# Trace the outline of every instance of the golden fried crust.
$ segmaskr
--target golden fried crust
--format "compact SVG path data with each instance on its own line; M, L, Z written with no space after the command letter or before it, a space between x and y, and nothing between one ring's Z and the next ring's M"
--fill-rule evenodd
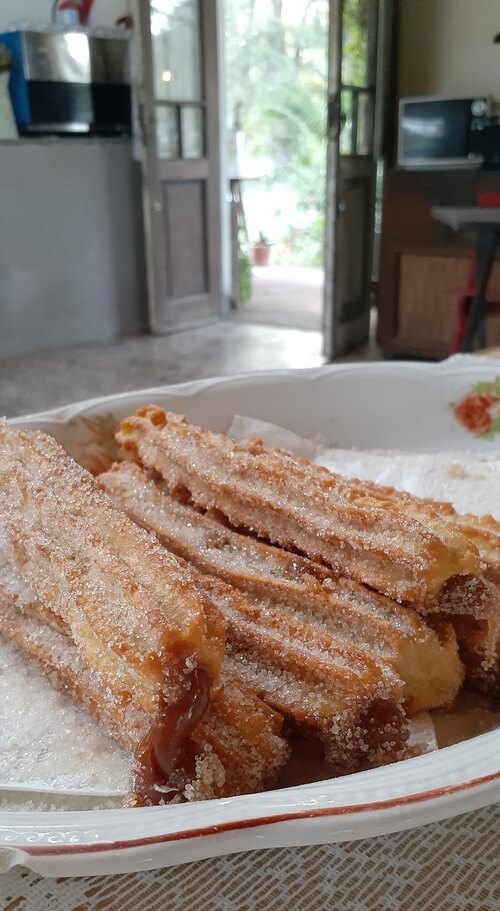
M391 487L381 486L371 482L352 479L351 483L356 489L368 491L370 496L395 503L412 505L422 517L428 517L435 513L452 528L456 529L472 542L477 549L484 568L486 578L498 585L500 581L500 523L490 515L477 516L470 514L459 514L450 503L415 496Z
M137 686L139 701L149 710L159 686L164 686L163 656L182 651L217 680L223 655L223 629L220 619L193 589L190 574L150 536L116 510L88 473L79 467L54 440L40 433L28 433L0 423L0 533L3 543L20 574L44 604L61 616L86 659L114 689Z
M467 677L476 687L493 696L498 695L500 683L500 523L490 515L479 516L458 513L450 503L415 497L390 487L381 487L373 483L353 480L352 484L359 490L366 489L373 496L396 503L410 503L424 517L434 512L453 528L457 529L471 541L478 551L484 572L484 579L468 578L456 588L454 579L445 588L441 601L443 613L449 612L448 619L454 627L459 644L460 655L465 667Z
M352 580L334 577L325 567L238 533L168 495L160 483L150 478L142 468L132 462L122 462L100 476L98 482L108 493L117 507L123 509L135 521L154 532L167 548L197 566L202 572L209 573L246 592L255 605L265 604L314 623L334 637L339 645L348 644L356 646L382 666L389 665L405 682L405 709L410 713L452 704L464 678L452 626L441 621L434 631L413 611Z
M205 750L209 749L215 752L224 769L224 784L215 796L229 796L261 791L274 785L279 772L287 762L290 754L290 745L282 735L283 715L269 706L256 694L255 690L233 674L225 660L222 672L223 687L212 701L209 712L195 733L194 739Z
M85 664L96 673L118 707L131 704L155 717L150 740L142 744L138 763L146 776L140 788L146 802L156 797L158 781L179 788L191 776L192 754L187 748L189 738L208 708L211 690L218 684L224 648L223 622L209 601L204 603L188 571L153 538L112 507L106 495L97 488L91 476L72 461L55 441L43 434L19 431L4 422L0 423L0 546L9 562L44 606L50 608L65 622Z
M394 760L404 755L408 731L403 708L403 683L387 664L382 666L351 642L335 639L325 627L302 615L286 611L269 603L255 604L234 588L214 576L196 574L196 586L222 615L226 624L227 651L225 664L231 660L231 671L270 706L282 713L294 726L317 734L323 741L329 760L338 772L353 771L360 767ZM127 470L111 472L112 479L125 479ZM106 486L106 478L101 476L100 483ZM123 500L117 501L117 505L124 506Z
M317 560L400 601L413 602L422 610L438 610L443 586L453 576L464 574L479 576L480 566L477 550L464 536L434 515L423 521L408 504L397 504L361 493L344 479L259 445L248 447L235 444L227 438L190 425L177 415L167 414L154 406L147 406L122 423L116 438L125 451L134 453L145 466L159 472L172 490L187 488L197 506L219 509L234 526L244 526L260 536L289 549L297 549Z
M400 758L404 755L407 736L406 718L402 709L403 684L386 663L381 665L351 642L334 638L325 627L304 616L265 604L253 604L240 592L213 576L198 573L195 577L196 586L225 619L228 650L225 667L229 661L232 672L270 706L282 713L296 727L315 733L323 741L330 764L340 773ZM100 476L100 483L116 495L115 481L133 482L135 492L144 475L136 466L124 466L110 473L108 487L107 476ZM115 503L127 510L128 503L116 496ZM147 525L143 518L131 510L130 515ZM151 517L150 504L143 504L147 515Z
M192 779L184 783L184 796L188 799L205 799L263 790L274 783L277 775L289 757L289 746L281 734L283 718L264 703L247 687L223 667L221 688L215 695L207 714L192 736L192 747L196 754L195 773ZM87 667L61 619L37 602L19 604L13 595L0 588L0 633L28 657L34 660L53 685L70 695L102 724L113 739L135 757L141 745L150 735L154 718L142 709L131 704L123 705L114 701L96 673ZM140 796L131 792L128 803L134 806ZM172 796L165 792L164 799Z
M294 726L317 735L324 742L326 757L339 774L389 762L405 757L408 728L403 706L403 682L388 667L382 668L371 658L351 644L337 642L327 631L308 621L267 605L255 605L231 586L212 576L198 574L195 585L224 617L227 637L225 666L232 657L231 671L270 706L284 715ZM241 662L259 672L249 674L241 670Z

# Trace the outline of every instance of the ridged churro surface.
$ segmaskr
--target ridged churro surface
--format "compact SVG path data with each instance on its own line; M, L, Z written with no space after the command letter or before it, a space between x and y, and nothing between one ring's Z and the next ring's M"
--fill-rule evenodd
M325 567L238 533L170 496L159 481L152 478L139 466L127 461L116 465L97 480L108 493L114 503L142 526L154 531L167 548L197 566L201 571L218 577L245 592L255 604L285 611L290 616L309 620L325 630L341 645L354 645L381 665L389 665L405 682L405 706L410 713L452 703L462 682L463 673L452 628L449 623L437 622L436 629L431 629L424 620L413 611L352 580L334 576Z
M237 445L224 435L211 433L189 424L179 415L169 414L154 406L147 406L122 422L117 438L124 451L135 455L144 466L159 472L173 492L187 489L196 506L219 510L233 525L250 529L253 533L287 549L295 549L399 601L410 601L422 611L438 611L445 584L456 577L481 576L478 550L465 537L434 514L424 517L409 504L380 500L344 479L281 452L267 449L257 441L250 445Z

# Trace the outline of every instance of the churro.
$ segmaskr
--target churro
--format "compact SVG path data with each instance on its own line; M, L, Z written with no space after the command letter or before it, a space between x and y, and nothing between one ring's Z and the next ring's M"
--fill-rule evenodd
M491 515L478 516L458 513L450 503L415 496L391 487L381 486L369 481L359 481L354 479L351 484L360 492L366 490L371 496L396 503L409 503L424 518L435 512L444 522L457 529L477 548L484 573L484 580L470 578L465 585L455 589L450 585L442 601L443 613L454 627L459 645L460 654L468 679L483 692L495 696L500 694L500 525ZM482 611L477 604L481 601L489 606L489 610ZM317 469L327 474L327 469Z
M289 757L289 746L281 734L283 717L271 709L227 667L222 666L221 687L214 696L202 721L191 735L188 746L194 757L195 774L182 791L158 783L154 794L144 790L144 768L137 762L128 805L138 805L145 802L176 799L204 799L258 791L273 784L279 771ZM36 663L55 686L70 695L103 725L113 739L136 758L141 758L141 752L150 735L152 719L150 714L132 703L126 704L110 700L108 691L97 674L87 666L71 638L63 620L38 602L22 601L0 586L0 634Z
M44 607L51 609L64 621L86 666L96 673L106 691L110 706L119 711L130 705L150 716L149 735L142 741L137 755L143 774L142 790L147 800L153 800L162 787L181 792L197 773L188 741L208 709L211 694L218 686L224 646L223 626L220 616L194 587L191 574L153 538L118 511L88 473L79 467L53 439L43 434L20 431L3 422L0 426L0 543L8 561Z
M465 536L431 513L425 519L407 502L382 501L360 490L345 479L305 462L266 448L258 441L248 445L237 445L224 435L212 433L188 424L181 416L167 413L154 406L146 406L122 422L116 438L125 453L131 453L146 467L159 472L172 492L187 490L196 506L219 510L233 526L249 529L253 533L285 548L302 552L312 559L326 563L336 572L367 584L395 600L410 603L423 613L442 611L443 597L450 593L447 610L460 610L467 585L483 587L478 551ZM475 600L477 616L486 616L490 613L492 592L487 589L483 597Z
M323 566L238 533L170 496L160 481L151 478L139 465L123 461L99 476L98 481L116 505L142 526L153 531L168 549L192 563L203 572L215 575L246 593L256 605L267 605L316 623L341 643L354 645L382 665L387 664L403 679L406 710L411 713L453 703L462 682L463 672L452 627L449 623L437 621L433 630L413 611L352 580L336 577Z
M327 760L338 775L405 757L408 728L403 705L403 683L389 667L383 668L365 653L351 644L338 641L319 625L272 606L252 604L242 593L211 575L198 574L196 585L223 615L226 625L226 660L231 659L231 669L267 703L284 715L294 728L319 737L323 743Z

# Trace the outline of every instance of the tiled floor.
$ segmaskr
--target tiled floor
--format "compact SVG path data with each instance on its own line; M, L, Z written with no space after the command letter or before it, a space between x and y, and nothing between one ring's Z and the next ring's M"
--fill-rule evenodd
M252 267L252 296L248 303L239 307L234 316L238 320L297 329L320 330L322 321L324 272L323 268L288 266L271 266L265 267Z
M229 322L221 322L204 328L162 337L144 336L122 340L111 344L38 354L0 361L0 415L9 416L37 411L92 397L156 385L182 382L198 378L283 368L304 368L318 366L324 362L321 352L322 342L321 333Z

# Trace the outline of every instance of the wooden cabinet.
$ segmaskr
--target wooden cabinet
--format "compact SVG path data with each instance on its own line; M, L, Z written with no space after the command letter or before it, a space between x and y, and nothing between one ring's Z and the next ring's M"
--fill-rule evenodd
M443 358L448 354L456 316L456 298L465 284L472 248L471 241L432 219L433 206L475 205L479 191L500 192L500 173L464 170L416 172L395 169L387 173L384 190L378 293L378 341L384 356ZM487 321L487 345L500 344L500 318ZM496 297L500 298L500 262L496 262L489 289L496 289Z

